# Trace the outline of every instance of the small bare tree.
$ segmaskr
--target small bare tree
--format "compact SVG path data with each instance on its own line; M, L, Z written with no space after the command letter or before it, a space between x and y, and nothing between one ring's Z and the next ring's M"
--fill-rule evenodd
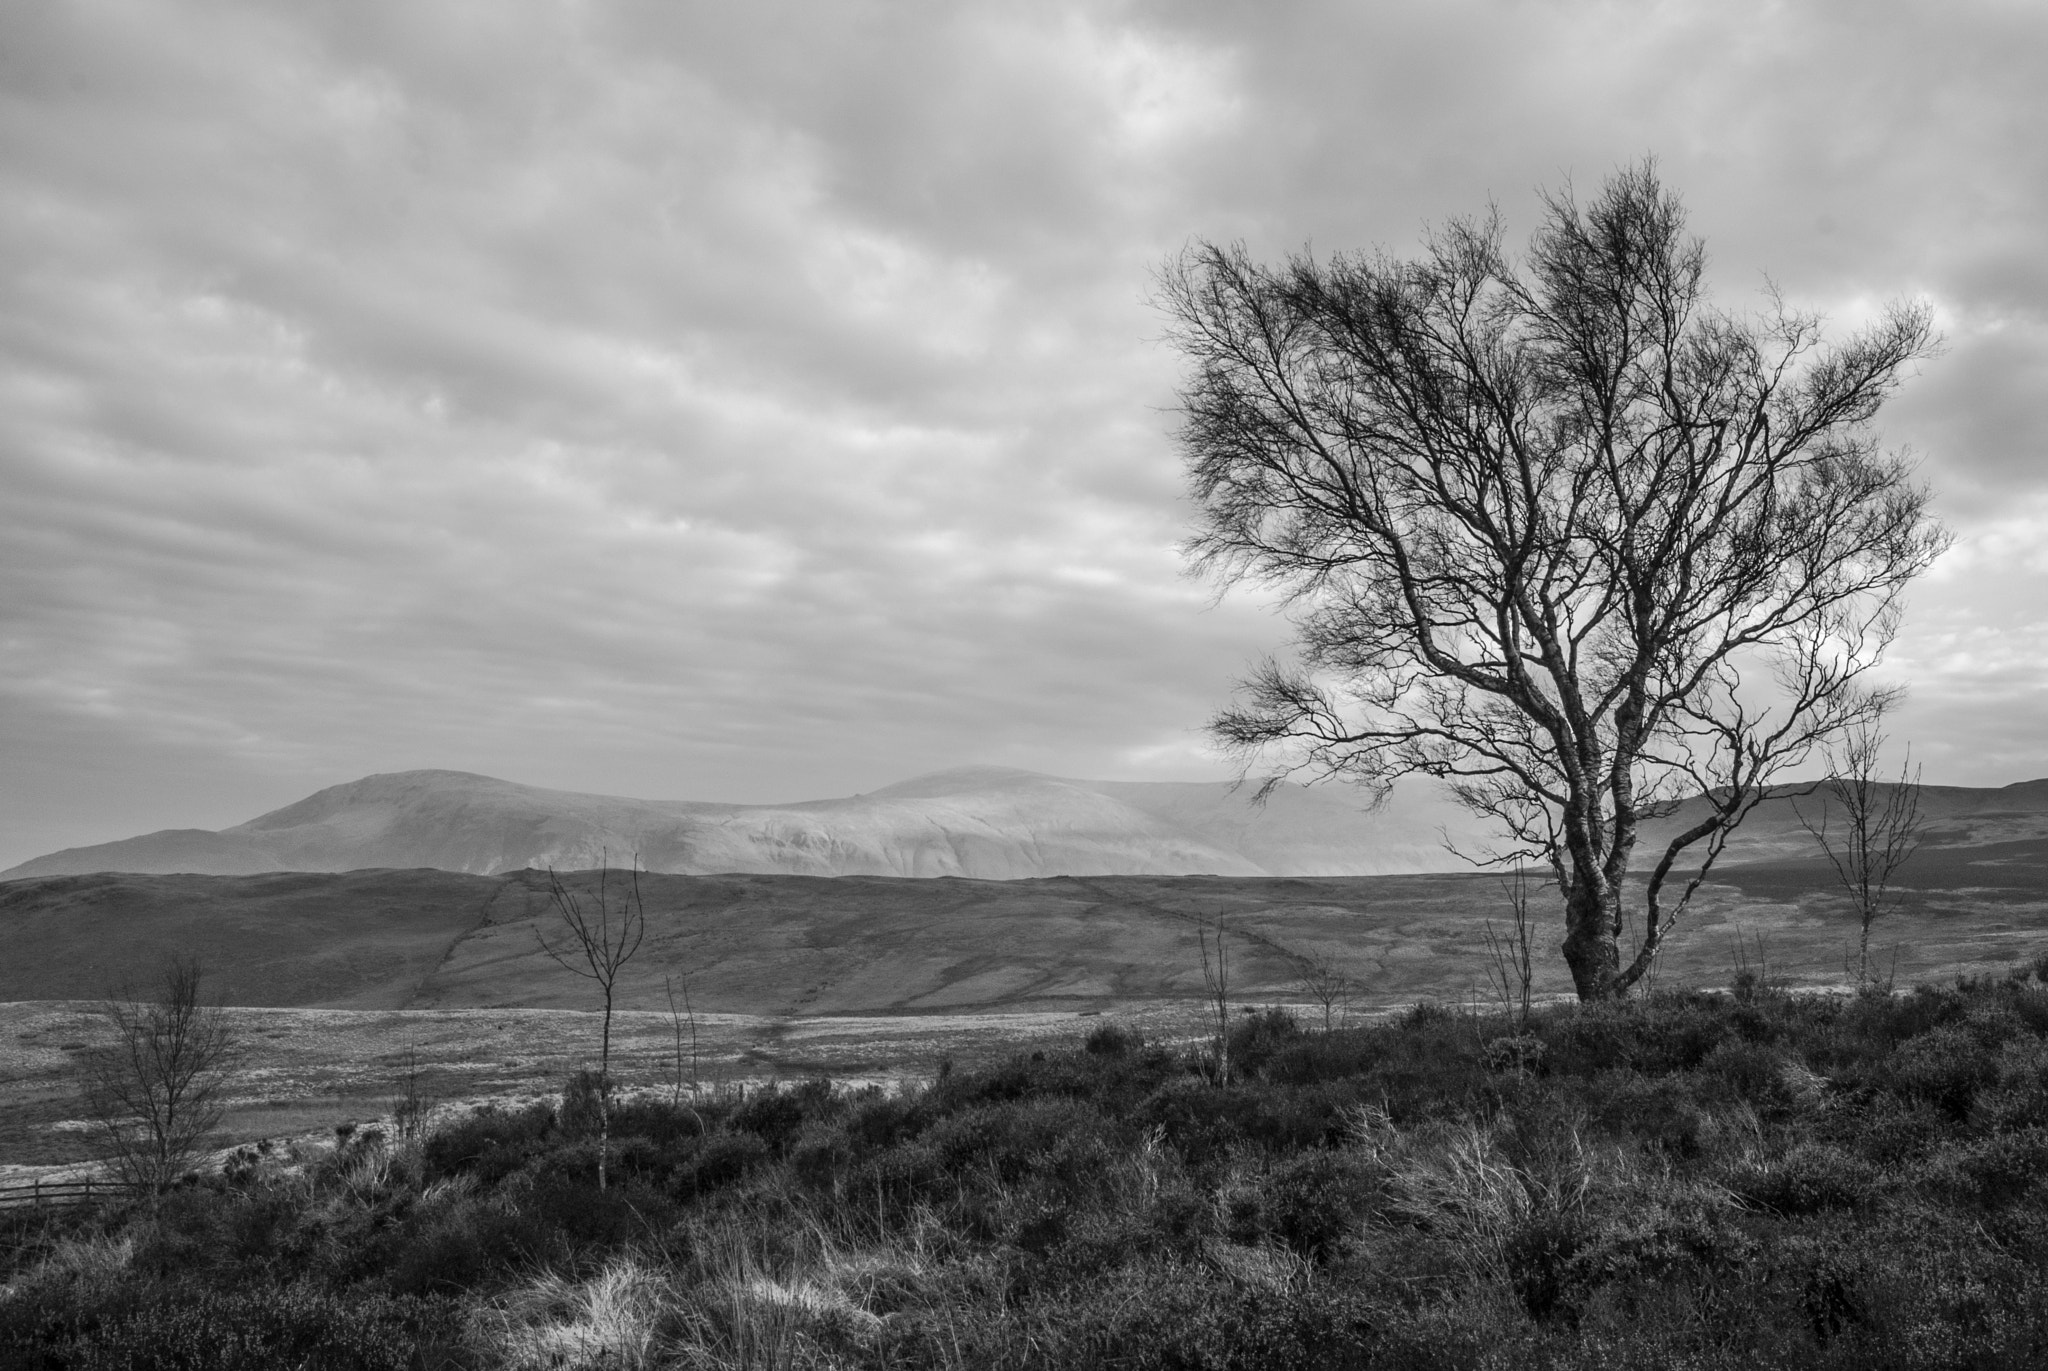
M600 1191L607 1187L609 1127L609 1051L616 984L621 971L638 951L645 936L644 906L638 882L638 855L632 863L630 885L615 898L609 879L608 858L602 858L595 901L588 905L563 883L552 868L548 867L549 893L566 935L553 940L535 930L542 949L563 968L597 983L604 1001L598 1095L600 1130L598 1178Z
M226 1094L238 1049L221 1005L202 1000L203 966L196 958L176 956L166 966L154 1000L142 1000L130 989L109 998L100 1008L112 1040L90 1050L85 1059L83 1096L107 1165L121 1179L146 1190L161 1191L185 1173L205 1153L224 1112Z
M1920 770L1905 758L1896 784L1879 779L1879 756L1887 737L1868 725L1850 734L1838 753L1830 749L1831 777L1818 788L1825 800L1817 824L1794 804L1799 821L1823 848L1860 921L1856 980L1859 988L1871 984L1870 940L1873 923L1898 905L1893 880L1920 845L1922 835ZM1831 812L1839 806L1839 823Z
M1509 902L1512 922L1506 933L1497 932L1491 919L1484 926L1484 938L1490 956L1489 983L1505 1014L1513 1022L1517 1033L1526 1031L1531 1011L1533 975L1533 923L1530 916L1526 872L1518 866L1502 884Z
M677 987L673 977L665 976L664 983L671 1019L674 1043L674 1082L672 1092L672 1103L680 1104L682 1093L685 1024L688 1032L690 1070L689 1074L691 1100L695 1100L700 1085L698 1025L690 997L687 976L681 982L681 1007L678 1007Z
M1208 999L1218 1024L1217 1045L1217 1079L1219 1085L1228 1085L1230 1080L1230 1065L1229 970L1224 925L1219 921L1214 931L1214 948L1212 954L1209 928L1198 927L1203 975Z
M1326 952L1316 951L1303 957L1303 968L1299 981L1302 991L1321 1008L1324 1032L1330 1032L1342 1011L1347 1011L1357 984L1338 967L1335 961Z
M398 1091L392 1102L395 1132L402 1141L409 1144L421 1141L425 1135L427 1122L433 1106L425 1088L419 1059L417 1038L408 1041Z

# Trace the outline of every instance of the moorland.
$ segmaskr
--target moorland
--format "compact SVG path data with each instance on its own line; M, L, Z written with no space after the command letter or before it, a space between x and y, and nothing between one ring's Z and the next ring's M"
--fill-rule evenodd
M1420 1002L1467 1005L1487 998L1487 926L1504 927L1509 906L1498 875L1466 873L1337 878L1073 877L1012 881L846 877L642 875L648 940L618 982L620 1076L631 1084L672 1079L685 996L699 1078L758 1081L818 1072L873 1081L928 1075L942 1058L979 1062L1023 1039L1075 1031L1097 1015L1132 1017L1158 1036L1196 1032L1205 993L1197 931L1221 925L1231 938L1233 1001L1243 1007L1290 1005L1313 1018L1302 975L1319 960L1347 980L1339 1015L1375 1015ZM236 1023L249 1057L227 1121L231 1144L376 1116L406 1061L416 1063L440 1099L527 1098L550 1091L594 1049L591 986L545 955L540 940L556 919L544 871L482 877L433 870L213 877L104 874L0 882L0 928L13 955L0 965L0 1165L50 1167L88 1159L75 1088L79 1059L99 1031L95 1003L114 986L146 983L172 953L197 954ZM1899 907L1877 931L1883 968L1901 984L1983 973L2034 953L2048 921L2048 839L1930 844L1908 866ZM1703 888L1659 964L1666 987L1726 986L1739 961L1763 965L1781 985L1814 988L1843 985L1854 926L1823 859L1810 856L1730 863ZM1538 999L1565 996L1570 986L1556 957L1538 955L1533 990ZM1535 939L1540 955L1554 938L1538 894ZM586 871L565 878L587 897L599 877Z
M1273 1009L1233 1026L1226 1069L1212 1043L1158 1042L1116 1019L992 1062L886 1086L827 1080L689 1095L652 1090L614 1099L603 1137L590 1075L526 1105L453 1111L417 1130L343 1129L324 1147L264 1143L236 1150L219 1172L157 1198L86 1209L0 1213L0 1360L34 1366L259 1368L600 1367L1295 1369L1389 1367L2032 1367L2048 1350L2048 960L1907 994L1792 996L1751 972L1725 994L1664 990L1618 1005L1536 1007L1526 1019L1423 1004L1384 1022L1323 1031Z
M647 942L620 979L609 1138L595 1137L593 993L539 946L557 916L547 871L370 870L209 875L96 872L0 881L0 1162L10 1174L71 1174L93 1154L75 1084L109 986L146 983L173 951L198 954L241 1046L215 1163L169 1195L72 1209L1 1209L0 1364L94 1367L602 1367L2030 1366L2048 1356L2048 842L2034 787L1932 795L1929 831L1875 937L1883 984L1848 992L1854 920L1796 816L1769 805L1689 908L1646 995L1615 1006L1572 1005L1538 890L1533 1006L1525 1017L1488 990L1488 935L1510 912L1501 877L1485 873L1296 877L1127 873L1006 879L642 873ZM1198 939L1221 928L1232 952L1227 1055L1219 1052ZM1318 964L1345 979L1335 1004L1312 1003L1303 979ZM415 1126L393 1109L403 1090L430 1106ZM586 899L601 873L562 875Z

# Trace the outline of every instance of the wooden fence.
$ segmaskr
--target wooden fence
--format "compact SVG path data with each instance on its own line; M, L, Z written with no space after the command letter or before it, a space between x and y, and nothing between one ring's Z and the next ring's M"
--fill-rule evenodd
M128 1183L103 1177L86 1177L78 1178L35 1178L26 1181L0 1182L0 1210L24 1206L51 1207L90 1203L97 1199L110 1199L131 1193L134 1187Z

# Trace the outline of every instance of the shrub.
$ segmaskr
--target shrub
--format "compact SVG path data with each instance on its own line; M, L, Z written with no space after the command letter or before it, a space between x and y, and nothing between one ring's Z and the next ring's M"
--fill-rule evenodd
M1250 1131L1257 1126L1258 1098L1245 1087L1214 1088L1192 1077L1166 1082L1138 1105L1133 1114L1133 1121L1146 1128L1156 1128L1190 1165L1205 1166L1223 1157L1233 1145L1247 1141Z
M615 1249L660 1228L669 1207L664 1197L642 1186L622 1182L601 1190L589 1181L564 1176L538 1179L520 1201L520 1214L541 1228L559 1234L572 1249Z
M1290 1011L1276 1006L1242 1017L1230 1027L1228 1038L1230 1058L1234 1069L1249 1075L1258 1075L1272 1058L1306 1035L1305 1031Z
M941 1120L925 1135L924 1142L949 1173L964 1173L1005 1185L1036 1177L1072 1192L1086 1184L1091 1173L1101 1173L1114 1153L1110 1139L1115 1127L1091 1106L1081 1101L1056 1098L977 1107Z
M2048 1035L2048 994L2041 993L2041 985L2036 985L2027 992L2007 997L2007 1005L2026 1032L2036 1036ZM2048 960L2048 954L2043 954L2043 958L2038 960ZM2048 978L2044 978L2044 984L2048 984Z
M1703 1155L1708 1145L1709 1117L1694 1098L1688 1081L1682 1076L1647 1077L1630 1071L1612 1070L1593 1078L1587 1090L1588 1121L1606 1135L1632 1142L1652 1145L1676 1160L1693 1160Z
M857 1155L886 1148L921 1134L937 1118L937 1113L925 1096L885 1096L878 1094L855 1100L838 1121L838 1126Z
M1583 1282L1578 1260L1587 1245L1590 1226L1583 1215L1575 1213L1537 1213L1520 1223L1502 1245L1502 1258L1512 1290L1529 1317L1541 1321L1560 1315L1575 1319Z
M599 1133L603 1115L599 1073L583 1068L572 1074L564 1084L556 1114L556 1122L560 1131L572 1137L595 1136Z
M408 1227L364 1274L376 1273L392 1294L419 1296L463 1293L488 1284L507 1272L542 1264L566 1255L560 1235L528 1207L499 1202L464 1199L442 1207Z
M1385 1061L1390 1034L1383 1029L1352 1027L1308 1034L1276 1050L1264 1066L1262 1076L1273 1082L1298 1084L1363 1077Z
M742 1179L751 1168L768 1159L771 1154L767 1143L757 1134L722 1132L711 1135L697 1151L690 1166L676 1175L673 1184L676 1193L693 1198L725 1188Z
M1981 1046L1994 1053L2007 1044L2025 1040L2031 1036L2026 1022L2008 1003L2016 997L2002 993L1991 1000L1972 1005L1966 1012L1963 1026Z
M815 1101L815 1095L807 1096L777 1087L767 1087L749 1096L727 1119L727 1127L733 1131L753 1134L780 1156L803 1130L807 1102Z
M1521 1034L1494 1038L1485 1044L1481 1058L1487 1069L1496 1072L1522 1072L1535 1073L1540 1068L1547 1053L1547 1046L1541 1038L1531 1034Z
M536 1103L518 1111L505 1111L492 1106L481 1107L466 1117L441 1126L430 1135L422 1152L427 1175L433 1179L469 1173L488 1186L524 1167L530 1159L539 1154L555 1127L554 1111L544 1103Z
M1256 1206L1250 1218L1251 1236L1271 1238L1291 1250L1321 1263L1333 1257L1340 1242L1362 1221L1381 1193L1385 1178L1383 1169L1351 1153L1320 1150L1301 1153L1279 1164L1263 1178L1256 1192Z
M611 1107L611 1131L615 1139L643 1138L655 1143L668 1145L700 1137L707 1131L707 1122L699 1110L692 1106L643 1095L615 1100Z
M1925 1099L1958 1120L1967 1116L1978 1090L1995 1079L1996 1059L1975 1034L1960 1026L1943 1026L1913 1037L1895 1049L1885 1067L1890 1086L1897 1092Z
M1895 1167L1914 1162L1928 1155L1944 1137L1950 1125L1942 1113L1924 1100L1878 1093L1864 1102L1860 1108L1842 1109L1825 1126L1825 1136L1838 1144L1848 1146L1878 1166Z
M1105 1057L1122 1057L1144 1046L1144 1036L1137 1028L1106 1020L1091 1028L1084 1041L1084 1049L1090 1056Z
M790 1148L789 1157L791 1173L800 1183L813 1189L826 1190L833 1188L852 1167L858 1155L855 1147L843 1129L828 1124L811 1123Z
M1998 1134L1972 1142L1957 1153L1952 1162L1973 1198L1988 1205L2004 1205L2018 1198L2048 1173L2048 1129L2038 1125L2016 1132Z
M1724 1094L1762 1108L1774 1108L1786 1102L1782 1071L1786 1058L1778 1048L1745 1039L1730 1038L1717 1045L1701 1063L1698 1075L1719 1086Z
M85 1371L149 1371L176 1366L184 1371L270 1371L281 1366L307 1371L410 1371L456 1343L461 1325L459 1308L445 1301L330 1293L301 1285L210 1288L170 1284L110 1302L42 1306L40 1324L23 1327L13 1300L0 1305L0 1353L11 1353L7 1364L60 1366Z
M1825 1144L1801 1143L1775 1163L1745 1169L1733 1179L1729 1188L1746 1203L1786 1216L1805 1215L1833 1209L1853 1209L1869 1203L1879 1190L1878 1176L1867 1160Z

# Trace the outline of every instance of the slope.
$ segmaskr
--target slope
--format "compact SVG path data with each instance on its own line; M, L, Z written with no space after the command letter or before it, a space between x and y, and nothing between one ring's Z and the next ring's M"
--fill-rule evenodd
M418 771L374 776L334 787L220 833L184 829L50 854L0 873L0 879L113 870L210 874L424 867L479 874L543 867L579 869L638 857L646 870L675 873L933 876L1009 879L1074 874L1361 874L1445 866L1450 859L1419 835L1416 805L1369 812L1352 791L1284 786L1264 808L1227 784L1093 783L1004 768L977 767L937 773L863 795L776 806L652 801L543 789L455 771Z

